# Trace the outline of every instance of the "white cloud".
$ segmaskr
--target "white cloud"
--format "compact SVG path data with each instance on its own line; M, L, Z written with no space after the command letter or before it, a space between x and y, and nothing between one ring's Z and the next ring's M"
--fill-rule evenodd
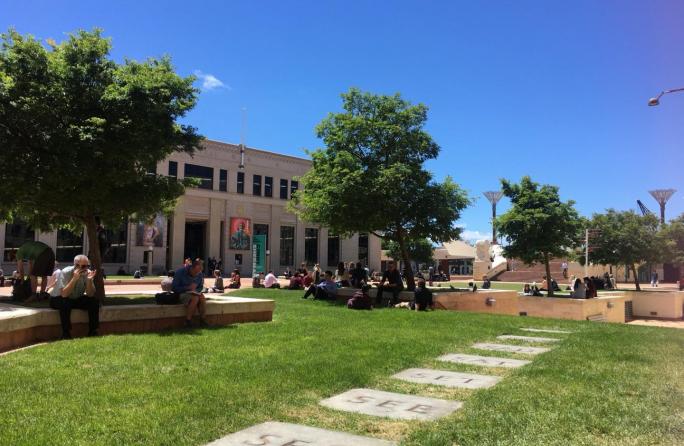
M230 87L226 85L219 79L212 74L204 73L199 70L195 70L194 74L202 83L201 89L205 91L208 91L220 88L230 89Z
M491 239L491 233L487 233L481 232L477 230L463 230L461 233L461 239L465 241L471 242L475 242L479 240L486 240Z

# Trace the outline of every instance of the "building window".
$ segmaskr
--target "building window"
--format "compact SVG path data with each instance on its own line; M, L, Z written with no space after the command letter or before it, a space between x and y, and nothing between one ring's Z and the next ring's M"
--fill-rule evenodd
M269 225L265 224L254 224L253 227L253 231L254 235L265 235L266 237L266 250L270 249L269 242Z
M294 266L294 234L295 228L291 226L280 226L280 266Z
M4 262L16 262L16 250L21 247L24 243L35 240L35 231L25 223L20 221L14 221L16 222L6 224L5 229L5 242L3 258Z
M237 175L237 193L244 194L244 172L238 172Z
M168 168L168 176L172 177L177 178L178 168L178 163L175 161L169 161Z
M184 168L184 177L197 179L201 181L197 187L202 189L206 189L213 190L213 168L202 166L190 164L185 163Z
M57 234L57 242L55 255L57 262L64 262L70 264L76 256L83 253L83 232L75 233L67 229L58 229Z
M333 267L337 267L339 262L340 256L340 239L339 235L329 234L328 239L328 254L327 265Z
M228 171L224 169L220 169L219 187L219 191L223 192L227 192Z
M368 233L363 233L359 234L358 241L358 254L359 260L364 266L368 266Z
M128 222L124 221L120 226L113 229L109 228L105 228L108 247L106 247L104 253L102 261L104 263L126 263L128 226L129 228Z
M286 179L281 179L280 182L280 199L287 199L288 197L288 180Z
M291 183L291 193L290 198L292 198L295 193L298 189L298 181L292 180Z
M309 264L314 264L318 263L318 229L314 228L305 228L305 261Z
M267 197L272 197L273 195L273 190L272 192L273 186L273 178L271 177L266 176L265 178L264 191L264 196Z
M262 176L260 175L253 175L253 195L257 196L261 196L261 186Z

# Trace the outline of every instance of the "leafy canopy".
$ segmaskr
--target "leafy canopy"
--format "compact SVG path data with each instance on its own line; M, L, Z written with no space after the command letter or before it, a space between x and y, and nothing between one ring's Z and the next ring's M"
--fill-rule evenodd
M518 185L502 179L503 194L511 200L512 206L506 213L498 217L495 223L498 233L505 238L504 256L521 259L527 263L544 262L550 257L558 257L565 256L569 250L577 245L582 227L582 221L575 209L573 201L561 202L557 186L541 185L532 181L529 176L525 176Z
M193 127L176 123L196 104L198 90L193 87L193 76L182 78L176 74L168 57L137 62L128 59L119 64L110 58L111 40L102 37L100 30L76 32L59 44L51 41L45 46L32 37L11 30L2 36L0 51L0 148L0 183L7 186L0 188L0 218L21 217L37 228L46 229L58 226L78 227L97 216L108 222L118 222L134 214L144 219L163 209L172 207L184 190L184 182L149 172L157 163L177 151L192 153L199 148L201 138Z
M666 251L665 240L659 232L659 219L652 214L640 215L633 211L617 211L609 208L604 214L594 214L589 224L592 234L590 241L590 247L589 260L594 263L608 265L633 265L645 262L656 262L661 261Z
M448 177L441 184L433 180L432 174L423 168L424 161L437 158L439 147L424 129L428 109L424 104L413 105L397 94L392 96L376 95L352 89L342 95L344 112L330 114L316 127L317 135L325 142L325 148L311 152L313 166L301 179L303 189L296 194L292 207L304 220L323 224L340 234L347 235L357 232L372 232L399 243L428 237L436 243L458 238L460 230L454 223L469 203L468 195Z

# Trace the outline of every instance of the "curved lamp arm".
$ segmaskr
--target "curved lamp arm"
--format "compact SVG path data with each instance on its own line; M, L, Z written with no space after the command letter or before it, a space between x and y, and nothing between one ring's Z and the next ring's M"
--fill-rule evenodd
M684 88L675 88L677 89L672 89L663 91L655 97L651 98L648 102L649 107L650 106L655 106L659 105L659 101L661 97L665 94L684 91Z

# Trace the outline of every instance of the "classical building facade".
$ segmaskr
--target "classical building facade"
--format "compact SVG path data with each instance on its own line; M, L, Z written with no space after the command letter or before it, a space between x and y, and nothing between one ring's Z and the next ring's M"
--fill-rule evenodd
M181 266L184 258L221 259L224 272L238 268L243 275L254 275L253 254L259 255L251 244L255 236L265 243L265 258L259 260L259 269L272 270L276 273L295 268L302 262L319 263L322 269L334 269L338 262L361 261L371 269L380 269L380 239L370 234L357 234L347 239L331 233L327 228L304 222L285 208L293 192L300 187L296 178L304 174L311 166L310 160L249 148L245 148L244 167L240 168L240 151L237 145L208 140L203 143L204 149L192 157L185 154L175 154L157 165L157 174L200 179L200 186L187 189L185 195L179 199L173 215L168 218L161 216L146 225L127 221L117 228L106 228L109 246L104 256L104 267L108 274L116 273L121 267L128 273L146 266L155 274ZM62 230L41 234L20 223L0 224L0 246L4 247L2 264L6 274L16 268L12 253L27 240L40 240L53 247L61 265L69 264L76 254L88 251L87 237Z

